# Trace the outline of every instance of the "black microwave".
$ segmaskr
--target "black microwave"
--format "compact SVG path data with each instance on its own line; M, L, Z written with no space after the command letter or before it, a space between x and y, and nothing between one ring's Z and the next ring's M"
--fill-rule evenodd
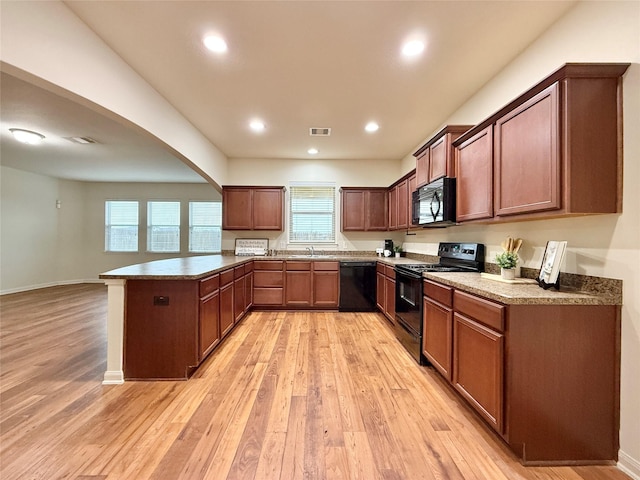
M425 227L444 227L456 224L456 183L455 178L443 177L419 188L412 193L412 216L413 224Z

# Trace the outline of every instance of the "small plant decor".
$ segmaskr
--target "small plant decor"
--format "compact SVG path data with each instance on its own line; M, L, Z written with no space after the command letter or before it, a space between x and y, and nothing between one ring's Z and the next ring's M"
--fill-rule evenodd
M496 262L501 268L506 269L514 269L517 265L519 258L518 253L511 251L506 251L496 255Z
M398 245L397 244L394 248L395 255L396 257L400 257L403 251L402 246Z

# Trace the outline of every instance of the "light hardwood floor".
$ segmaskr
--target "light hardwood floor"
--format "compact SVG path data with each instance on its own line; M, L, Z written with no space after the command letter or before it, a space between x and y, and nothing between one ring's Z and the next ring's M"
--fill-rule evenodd
M369 313L254 312L247 316L188 382L129 382L119 386L100 385L106 365L106 287L98 285L77 285L1 296L1 367L0 479L28 479L163 479L336 479L620 480L629 478L614 467L522 467L505 447L429 368L419 367L401 348L382 315Z

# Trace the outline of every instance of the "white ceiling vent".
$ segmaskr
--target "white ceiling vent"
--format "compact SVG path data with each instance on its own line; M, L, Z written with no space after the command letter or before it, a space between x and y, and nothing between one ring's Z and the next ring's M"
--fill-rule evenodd
M97 141L89 137L83 137L77 136L79 137L63 137L65 138L71 142L81 144L94 144L98 143Z
M309 131L310 136L330 136L331 132L331 128L320 128L316 127L314 128L310 128Z

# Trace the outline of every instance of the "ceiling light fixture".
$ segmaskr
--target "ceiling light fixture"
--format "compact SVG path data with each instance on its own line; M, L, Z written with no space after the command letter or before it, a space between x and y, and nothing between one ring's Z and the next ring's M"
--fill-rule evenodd
M379 129L379 125L375 122L370 122L365 126L365 130L370 133L375 132Z
M255 132L261 132L265 130L266 129L266 125L260 120L252 120L249 125L251 129Z
M413 57L417 56L422 53L425 47L424 41L419 40L413 40L405 43L402 48L402 54L406 57Z
M307 150L308 154L315 155L319 153L318 149L314 148L311 148Z
M42 134L24 129L14 128L9 129L15 138L19 142L31 145L36 145L41 143L45 138Z
M215 53L224 53L228 50L225 40L221 37L217 35L208 35L204 37L203 42L207 49Z

